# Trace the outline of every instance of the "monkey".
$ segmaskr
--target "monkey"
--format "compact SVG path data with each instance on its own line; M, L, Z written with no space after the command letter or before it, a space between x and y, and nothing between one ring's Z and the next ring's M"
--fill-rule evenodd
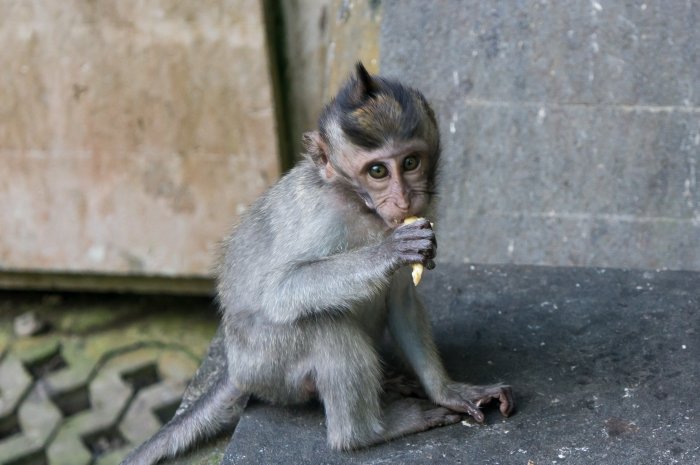
M476 386L453 381L447 374L434 343L428 317L413 284L409 265L419 263L429 270L435 268L437 241L431 223L423 217L431 216L436 192L441 146L436 116L421 92L396 80L369 74L360 61L352 74L321 112L317 129L304 135L305 157L245 211L225 242L216 287L226 351L226 366L212 388L132 453L121 465L149 465L187 449L191 444L217 431L224 424L240 417L250 396L275 404L296 404L318 399L325 410L327 442L331 449L347 451L367 447L395 438L460 421L465 413L481 424L485 419L480 407L497 400L501 414L508 417L514 409L512 388L503 384ZM415 375L428 399L400 397L387 402L383 396L383 366L378 347L387 329L400 356ZM411 224L401 224L409 216L422 217Z

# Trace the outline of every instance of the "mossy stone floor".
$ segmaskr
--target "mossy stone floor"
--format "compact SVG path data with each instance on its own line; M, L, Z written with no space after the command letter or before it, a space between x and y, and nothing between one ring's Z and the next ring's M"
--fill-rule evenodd
M118 295L80 293L0 292L0 463L8 465L104 465L117 464L129 450L160 427L174 412L188 383L199 365L218 323L218 316L210 298L202 297ZM214 442L187 457L171 463L219 463L226 438L218 444ZM22 337L14 335L13 322L16 317L31 311L45 327L38 335Z

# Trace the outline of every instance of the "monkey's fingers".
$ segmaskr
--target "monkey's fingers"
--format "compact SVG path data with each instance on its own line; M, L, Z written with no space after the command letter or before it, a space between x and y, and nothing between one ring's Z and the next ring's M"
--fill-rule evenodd
M412 277L414 286L417 286L421 280L424 269L424 265L420 263L413 263L412 266ZM405 218L403 224L411 224L423 218L412 216L409 217ZM433 265L427 269L433 269L435 266L431 259L429 263ZM433 223L430 223L431 228Z
M465 401L463 405L463 409L458 410L463 411L472 417L476 421L481 424L485 422L485 417L477 405L470 401Z
M501 385L497 386L485 387L480 398L476 400L476 405L480 407L489 403L496 399L499 403L499 410L501 414L507 417L513 412L515 404L511 387L506 385Z
M438 404L457 412L467 414L479 423L484 423L485 417L479 408L479 404L455 392L453 396L440 400Z

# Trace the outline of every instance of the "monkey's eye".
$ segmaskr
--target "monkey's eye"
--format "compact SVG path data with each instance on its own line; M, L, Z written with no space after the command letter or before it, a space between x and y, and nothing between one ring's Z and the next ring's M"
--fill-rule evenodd
M369 174L372 178L379 179L386 177L388 173L387 167L381 164L374 164L376 165L372 165L369 169Z
M420 161L417 156L412 155L407 157L406 157L403 162L403 167L404 171L410 171L414 170L419 166L420 162Z

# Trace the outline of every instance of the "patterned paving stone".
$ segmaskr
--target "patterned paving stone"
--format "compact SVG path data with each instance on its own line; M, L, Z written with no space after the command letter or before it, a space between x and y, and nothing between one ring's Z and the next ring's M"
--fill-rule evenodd
M0 425L5 424L5 419L14 414L20 401L31 386L32 378L18 359L12 356L9 356L0 361ZM0 428L0 435L4 428Z
M159 409L178 403L186 386L187 379L169 377L161 379L162 374L173 372L174 357L162 357L163 350L134 350L115 357L102 367L89 385L90 409L67 418L47 451L48 460L51 465L88 465L108 452L113 452L117 449L124 453L154 432L170 417L162 418L158 416ZM185 371L192 373L196 367L190 359L181 356L179 362L189 367ZM168 366L159 365L161 358L168 359Z
M118 421L120 413L125 409L132 395L132 388L124 382L117 372L107 371L99 374L90 385L90 391L91 409L80 413L67 419L59 431L55 439L49 447L47 451L49 462L53 465L89 465L93 457L92 451L88 447L86 438L94 439L88 444L98 443L100 434L106 434Z
M142 390L136 395L119 426L119 430L123 437L132 444L136 444L151 436L171 417L180 401L185 388L185 383L169 381L165 381L156 385L151 386Z
M0 465L118 465L123 457L170 418L179 404L188 381L194 374L215 330L218 319L209 299L159 296L117 296L78 294L56 295L0 293ZM48 324L45 330L33 336L20 337L12 332L12 319L26 311L33 311Z
M117 463L129 450L152 434L172 416L181 399L189 378L196 369L196 362L189 356L174 349L143 348L120 352L108 358L82 386L82 379L72 383L61 382L51 384L56 379L67 379L64 374L73 371L69 366L51 373L46 373L34 380L26 366L16 356L7 356L0 364L0 422L2 435L0 441L0 465L16 465L30 463L57 465L81 465ZM62 359L59 352L52 355L51 360Z
M19 406L17 412L19 431L0 441L0 463L11 465L27 463L41 463L44 456L44 449L51 436L56 429L61 419L61 415L57 408L53 405L42 385L37 383L26 398L25 397Z

